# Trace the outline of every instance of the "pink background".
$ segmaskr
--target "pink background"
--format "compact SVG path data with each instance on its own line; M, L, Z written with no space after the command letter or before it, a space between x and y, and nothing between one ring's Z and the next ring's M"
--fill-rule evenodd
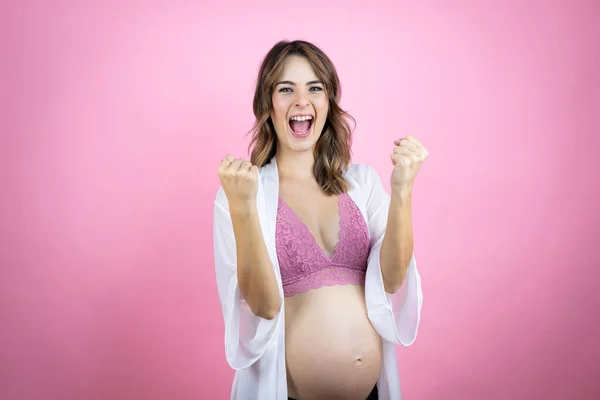
M425 295L419 338L412 347L398 349L402 385L406 399L600 399L599 242L600 235L598 147L600 143L600 4L596 1L470 1L434 2L284 2L219 2L209 6L190 1L134 2L27 1L1 6L0 112L2 116L0 159L1 198L0 221L0 399L19 399L227 399L233 374L224 359L223 326L212 261L212 204L218 186L217 163L228 152L245 157L253 117L251 109L252 90L261 57L279 39L305 38L322 47L336 63L343 85L343 104L357 119L353 161L374 165L388 188L393 139L412 133L429 148L430 156L418 178L414 195L415 246Z

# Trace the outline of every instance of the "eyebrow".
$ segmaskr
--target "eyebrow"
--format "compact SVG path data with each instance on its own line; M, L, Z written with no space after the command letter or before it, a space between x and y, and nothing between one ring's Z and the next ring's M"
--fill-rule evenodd
M276 86L284 84L286 84L294 86L296 85L294 82L290 81L281 81L276 83ZM321 81L317 80L312 80L314 81L308 81L306 85L320 84L324 84Z

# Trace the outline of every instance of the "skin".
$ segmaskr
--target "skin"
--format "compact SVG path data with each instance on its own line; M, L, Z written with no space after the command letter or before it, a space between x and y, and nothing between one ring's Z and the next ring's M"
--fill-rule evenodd
M354 285L339 285L311 290L284 299L286 312L286 357L288 372L288 395L294 398L316 398L365 399L377 379L382 361L381 340L368 320L363 287ZM329 106L327 94L306 58L291 55L286 61L284 68L273 93L271 118L278 138L277 162L279 177L279 195L300 218L324 253L330 256L337 244L339 229L339 214L338 197L326 195L317 183L313 173L314 158L313 150L325 124ZM238 256L238 279L241 293L256 316L271 319L279 312L281 305L275 278L258 221L255 199L257 190L258 168L247 161L228 155L219 165L219 177L229 202ZM412 189L416 175L427 156L427 149L412 135L395 141L390 158L394 166L390 179L391 187L391 199L386 232L381 249L380 258L385 290L389 293L397 292L404 281L413 249L413 238L411 214ZM296 138L290 133L289 118L298 114L313 114L313 130L307 138Z
M282 176L300 177L307 180L315 180L312 171L312 167L314 163L313 149L322 132L327 117L329 106L328 98L323 85L313 71L311 66L305 58L291 55L285 63L283 72L279 79L272 96L273 109L271 113L271 117L276 131L278 142L277 163ZM296 138L290 134L289 119L296 114L312 114L315 118L313 125L313 133L307 138Z
M242 295L255 315L267 319L273 319L279 310L281 305L275 274L271 265L259 221L256 202L256 198L258 183L258 167L242 159L236 159L231 155L227 155L221 162L218 169L218 174L224 191L228 199L236 245L237 257L237 271L238 283Z
M281 306L275 275L272 269L258 220L256 197L258 182L258 167L243 159L237 159L229 153L220 163L218 173L221 184L228 199L236 243L238 270L238 281L242 295L255 315L268 319L274 318ZM314 192L320 191L312 172L313 157L312 150L324 126L328 110L328 99L322 83L316 83L318 80L305 58L292 56L287 60L284 72L278 81L286 83L277 84L272 98L273 106L271 117L277 133L279 144L277 157L278 167L282 176L291 176L290 172L303 184L308 183ZM289 134L289 117L298 114L313 114L313 132L307 139L298 139ZM296 162L298 166L311 166L307 168L293 167Z
M409 135L404 138L394 141L395 146L390 157L394 167L390 179L391 193L390 206L386 231L380 253L380 261L385 290L393 295L401 286L405 279L407 270L413 251L413 234L411 212L413 185L417 174L428 155L428 150L413 136Z

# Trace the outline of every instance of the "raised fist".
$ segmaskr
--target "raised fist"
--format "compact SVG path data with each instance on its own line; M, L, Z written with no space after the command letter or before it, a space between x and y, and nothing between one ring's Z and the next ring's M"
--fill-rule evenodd
M391 186L392 190L402 189L404 187L411 187L420 168L424 162L428 155L428 150L413 136L409 135L404 138L399 139L394 142L395 146L391 155L391 160L394 166L391 178Z
M221 161L218 170L218 174L221 184L229 202L230 208L242 208L250 206L255 206L258 186L258 173L259 169L256 165L252 165L251 162L243 159L235 159L233 155L229 154Z

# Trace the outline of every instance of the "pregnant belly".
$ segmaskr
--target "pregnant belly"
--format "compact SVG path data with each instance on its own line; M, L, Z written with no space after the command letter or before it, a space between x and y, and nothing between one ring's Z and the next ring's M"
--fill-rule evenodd
M324 399L365 400L375 385L381 368L382 358L381 339L372 326L367 316L363 287L352 285L325 287L293 296L285 299L286 319L286 357L288 388L288 395L296 399Z

